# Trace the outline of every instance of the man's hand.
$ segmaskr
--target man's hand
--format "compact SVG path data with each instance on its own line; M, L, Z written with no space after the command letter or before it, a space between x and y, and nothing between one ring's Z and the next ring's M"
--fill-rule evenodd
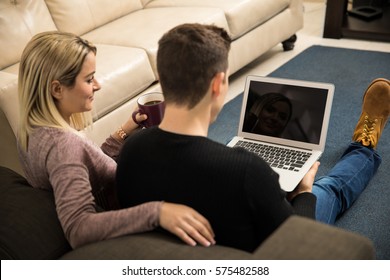
M288 201L292 201L295 196L301 193L308 192L312 192L312 188L316 174L318 170L320 163L320 162L316 161L312 166L307 173L303 178L295 189L287 194L287 199Z

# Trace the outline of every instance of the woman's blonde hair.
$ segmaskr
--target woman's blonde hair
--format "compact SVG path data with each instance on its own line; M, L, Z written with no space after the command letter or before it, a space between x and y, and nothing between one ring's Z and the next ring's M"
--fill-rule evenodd
M50 31L37 34L29 41L24 50L21 57L18 80L18 86L20 110L20 121L18 139L20 146L27 151L28 141L28 137L34 127L41 126L62 128L76 131L84 129L92 123L92 116L90 112L72 114L70 126L62 117L56 106L51 93L51 85L53 81L57 80L62 84L69 87L74 87L77 74L81 71L86 55L92 51L95 55L97 50L95 46L89 42L73 34L64 32L54 31Z

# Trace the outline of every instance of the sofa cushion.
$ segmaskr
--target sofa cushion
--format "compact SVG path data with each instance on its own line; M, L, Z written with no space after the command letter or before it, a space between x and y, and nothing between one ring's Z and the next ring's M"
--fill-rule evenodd
M0 166L6 166L20 173L22 172L17 155L15 134L16 135L19 118L19 111L17 87L17 75L6 73L0 70L0 126L1 130L0 143Z
M102 88L95 94L94 109L98 118L99 118L116 109L150 86L157 79L153 71L147 55L143 49L101 44L96 44L97 48L96 77L101 84Z
M142 5L145 6L150 2L154 0L141 0Z
M0 1L0 52L1 56L0 63L0 69L4 68L19 62L21 54L26 44L33 35L40 32L57 29L50 15L44 0L19 0L17 1ZM31 20L33 19L40 19L38 20Z
M51 192L32 188L24 178L11 170L0 166L0 255L1 260L10 259L56 259L72 249L65 238L64 234L56 214L53 196Z
M151 0L146 4L145 8L182 6L205 7L210 7L219 8L223 10L226 16L232 38L235 39L239 37L258 26L270 18L279 13L288 7L291 1L289 0L261 0L263 1L255 0L212 0L214 1L206 0ZM241 19L245 18L245 20Z
M17 89L18 85L18 76L14 74L7 73L0 70L0 110L4 112L5 116L6 116L11 127L16 135L17 125L19 121L18 93Z
M153 69L157 77L156 64L156 57L158 45L158 41L162 36L166 32L177 25L188 22L193 22L215 24L229 30L224 13L221 9L214 8L194 7L173 7L171 8L150 8L137 11L120 18L83 35L84 38L94 43L109 44L124 46L135 47L144 49L147 53ZM114 32L116 30L121 32Z
M121 17L136 10L143 9L140 0L98 0L100 1L92 0L45 0L55 23L58 29L62 31L68 31L80 35L105 24L113 20Z
M288 220L281 225L272 235L268 237L254 253L255 255L260 257L265 256L269 259L280 260L349 260L354 259L358 260L375 259L375 250L373 242L368 238L357 233L353 232L301 216L291 216Z

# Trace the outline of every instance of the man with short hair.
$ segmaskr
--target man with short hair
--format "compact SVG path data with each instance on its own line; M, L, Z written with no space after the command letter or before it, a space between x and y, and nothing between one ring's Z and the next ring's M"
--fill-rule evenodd
M240 148L231 148L207 138L209 126L217 117L223 107L228 89L228 57L231 40L227 32L223 29L212 25L192 24L183 24L169 31L160 39L157 57L157 68L166 106L163 120L159 126L142 130L127 139L118 161L117 176L118 195L122 207L129 207L146 201L159 200L185 204L194 208L209 220L215 233L217 243L251 252L291 215L301 215L332 223L338 215L345 211L363 190L376 171L380 163L380 157L374 149L386 123L389 114L390 84L388 80L380 79L374 82L367 91L364 98L362 115L355 130L352 142L334 169L326 176L313 183L320 163L315 163L297 187L288 194L280 188L277 175L267 163L255 154ZM372 131L372 122L364 122L370 120L378 120Z

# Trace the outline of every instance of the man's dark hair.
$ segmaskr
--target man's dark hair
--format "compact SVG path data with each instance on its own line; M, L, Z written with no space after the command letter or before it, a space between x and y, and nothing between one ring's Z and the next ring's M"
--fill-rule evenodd
M231 39L227 32L222 28L213 25L191 24L182 24L165 33L159 41L159 46L157 56L157 67L159 79L164 96L166 102L172 102L181 105L185 105L191 109L204 97L210 85L212 78L219 72L226 72L228 68L228 56L230 49Z

